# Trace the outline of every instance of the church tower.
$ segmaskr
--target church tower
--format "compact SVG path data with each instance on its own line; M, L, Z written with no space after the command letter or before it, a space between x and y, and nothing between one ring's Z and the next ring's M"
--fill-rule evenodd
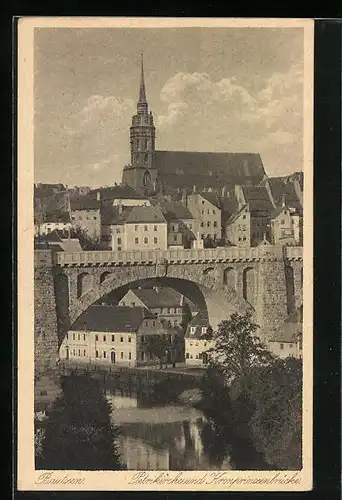
M130 136L131 164L124 167L122 182L129 185L139 191L145 194L149 194L156 189L157 171L153 167L153 163L155 148L155 129L152 112L148 110L148 105L146 95L143 60L143 55L141 55L141 73L139 95L139 99L137 103L137 112L132 118L132 124L130 128Z

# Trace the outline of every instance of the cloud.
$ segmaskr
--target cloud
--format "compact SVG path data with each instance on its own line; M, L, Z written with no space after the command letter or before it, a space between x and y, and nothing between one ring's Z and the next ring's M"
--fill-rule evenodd
M271 175L275 165L288 171L291 154L296 169L302 168L301 160L302 140L303 72L301 66L294 65L285 72L276 72L262 80L259 74L256 91L252 74L249 82L246 78L243 83L236 78L228 76L214 82L207 73L177 73L166 82L160 93L160 98L164 111L157 116L156 122L159 132L159 144L165 136L168 142L162 143L162 149L178 149L228 151L249 151L260 152L265 162L266 169ZM170 144L170 136L174 143Z

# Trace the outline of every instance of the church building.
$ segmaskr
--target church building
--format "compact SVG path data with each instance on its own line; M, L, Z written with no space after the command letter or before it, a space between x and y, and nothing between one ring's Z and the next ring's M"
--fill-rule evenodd
M236 184L254 186L258 185L266 176L260 155L256 153L230 153L174 151L161 151L155 149L155 129L152 112L148 108L145 85L143 59L141 56L141 75L139 95L137 106L137 112L132 118L132 124L130 128L131 163L123 168L122 182L147 195L160 193L173 196L185 189L187 193L205 191L214 191L221 194L222 190L233 188Z

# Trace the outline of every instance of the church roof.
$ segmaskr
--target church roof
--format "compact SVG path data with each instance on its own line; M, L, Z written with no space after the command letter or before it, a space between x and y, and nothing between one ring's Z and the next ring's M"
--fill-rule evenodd
M257 184L261 182L265 174L265 172L260 155L257 153L222 153L200 152L172 151L155 151L153 166L159 171L159 177L167 191L168 188L175 189L179 187L191 189L195 186L200 190L204 187L212 187L221 191L224 185L244 184L246 183Z

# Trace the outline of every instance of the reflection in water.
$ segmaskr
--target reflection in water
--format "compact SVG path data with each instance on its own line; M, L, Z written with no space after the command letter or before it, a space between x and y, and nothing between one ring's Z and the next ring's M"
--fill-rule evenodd
M123 461L129 470L209 470L216 469L227 470L232 469L229 458L224 454L218 458L207 445L206 439L210 425L202 413L195 409L182 406L163 406L146 408L146 403L142 395L122 396L122 393L113 389L107 389L106 395L112 406L112 421L120 426L120 439L119 445Z

